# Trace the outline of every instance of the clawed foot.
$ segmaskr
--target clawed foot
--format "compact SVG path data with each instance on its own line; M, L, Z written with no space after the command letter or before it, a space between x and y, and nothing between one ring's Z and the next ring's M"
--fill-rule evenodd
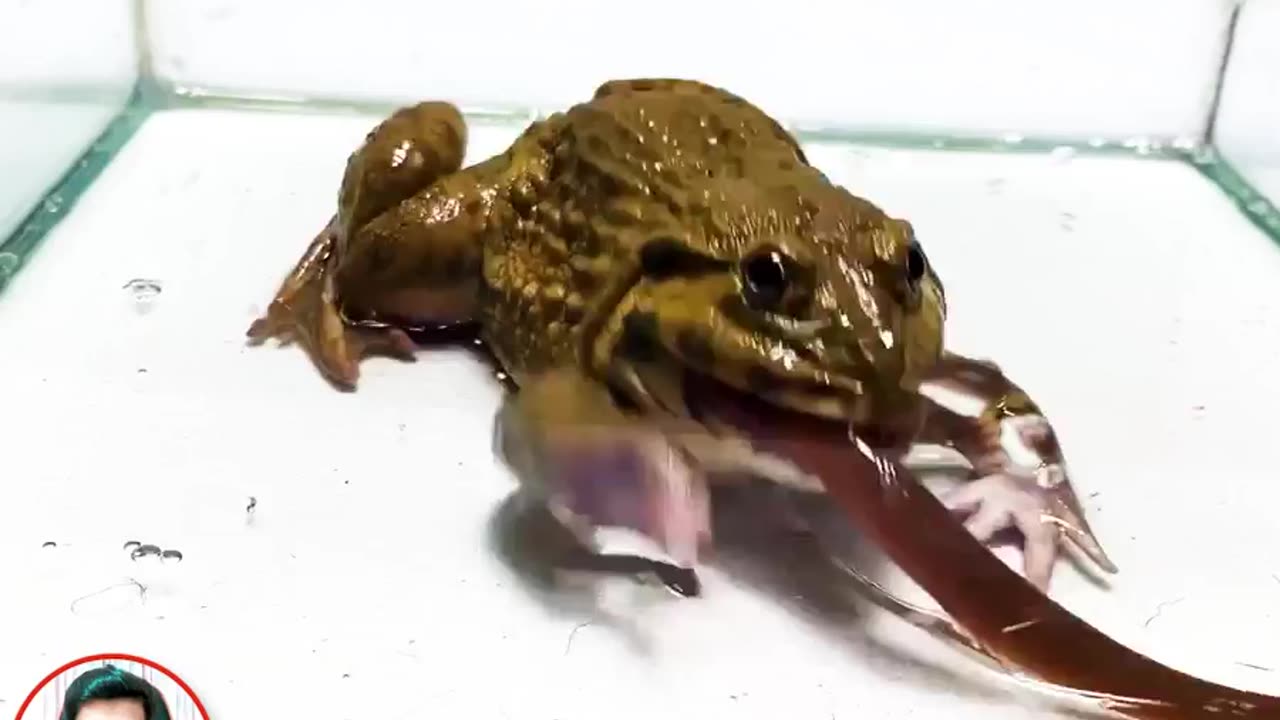
M388 355L408 362L415 359L416 345L403 330L390 326L349 324L338 311L333 285L332 269L334 258L335 235L331 226L320 233L294 269L282 284L264 316L253 321L246 334L252 344L257 344L274 337L286 342L297 339L319 370L333 383L345 389L353 389L359 376L358 362L371 355Z
M988 542L1001 530L1014 529L1023 535L1024 575L1041 590L1047 590L1062 540L1070 541L1105 571L1114 573L1118 570L1101 547L1084 517L1064 472L1059 465L1046 465L1029 472L1006 471L985 476L944 495L941 501L951 510L966 516L965 525L978 540Z

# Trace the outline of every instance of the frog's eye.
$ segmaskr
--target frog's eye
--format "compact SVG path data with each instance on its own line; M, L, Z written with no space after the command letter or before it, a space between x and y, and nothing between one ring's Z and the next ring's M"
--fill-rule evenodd
M767 250L748 257L743 263L742 271L748 301L754 307L771 310L776 308L785 296L789 281L786 264L781 253L775 250Z
M743 281L745 298L750 306L758 310L777 311L782 308L797 277L797 264L779 249L772 247L766 247L753 252L741 262L741 274Z
M905 262L905 269L908 282L912 288L917 286L923 278L927 270L927 266L928 262L923 250L918 242L912 241L907 250Z

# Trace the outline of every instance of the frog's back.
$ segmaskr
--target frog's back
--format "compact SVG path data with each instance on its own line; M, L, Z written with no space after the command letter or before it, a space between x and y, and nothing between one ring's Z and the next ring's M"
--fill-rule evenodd
M809 169L801 148L777 121L740 97L722 89L696 81L684 80L645 79L612 81L600 87L591 100L571 108L565 115L566 129L572 136L578 157L621 177L635 177L637 188L641 181L654 179L688 188L720 180L744 177L767 185L772 179L788 182L793 174Z

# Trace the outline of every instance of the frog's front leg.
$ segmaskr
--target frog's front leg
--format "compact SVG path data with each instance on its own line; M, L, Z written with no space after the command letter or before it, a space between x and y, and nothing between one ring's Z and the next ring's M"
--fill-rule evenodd
M973 480L942 497L944 504L967 517L966 526L984 542L1005 528L1016 528L1024 537L1024 571L1030 582L1047 589L1062 539L1070 541L1107 573L1117 570L1095 537L1069 479L1063 454L1052 426L1029 396L993 364L948 353L921 389L928 405L918 443L950 446L964 455L973 468Z
M339 278L340 268L369 260L370 250L384 266L406 267L407 252L386 242L372 250L362 236L384 214L394 215L390 222L403 222L409 216L397 211L399 204L461 166L466 138L462 117L452 105L436 102L426 102L396 111L368 134L362 146L349 157L339 196L338 211L309 247L278 289L266 313L252 324L246 334L254 344L272 337L298 340L323 374L336 383L347 388L355 383L359 358L374 353L386 353L412 360L415 346L405 332L387 323L357 322L348 317L343 309L370 312L381 308L353 306L348 300L353 291L395 291L401 289L386 284L376 272ZM441 316L453 312L448 294L424 297ZM398 304L406 306L405 297L397 297Z
M653 423L620 410L607 388L573 368L542 373L526 382L502 407L495 422L495 450L526 488L545 500L552 513L589 549L596 548L596 529L609 527L630 529L653 541L679 569L666 572L651 560L637 559L633 567L638 572L656 572L673 590L696 593L697 581L692 569L710 539L710 506L705 478L690 456ZM618 556L601 556L593 565L580 565L581 569L617 570Z

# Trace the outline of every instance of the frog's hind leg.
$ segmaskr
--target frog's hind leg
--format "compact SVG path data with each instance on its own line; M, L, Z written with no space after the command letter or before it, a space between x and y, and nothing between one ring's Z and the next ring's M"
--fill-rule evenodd
M254 344L275 336L285 341L297 339L324 375L340 387L352 388L357 380L359 359L370 354L387 354L411 360L416 346L404 331L389 323L354 322L343 314L347 289L337 275L353 250L352 237L370 221L462 166L467 133L461 115L451 104L426 102L397 110L367 135L363 144L349 157L340 192L338 213L317 236L279 288L265 315L252 324L246 334Z

